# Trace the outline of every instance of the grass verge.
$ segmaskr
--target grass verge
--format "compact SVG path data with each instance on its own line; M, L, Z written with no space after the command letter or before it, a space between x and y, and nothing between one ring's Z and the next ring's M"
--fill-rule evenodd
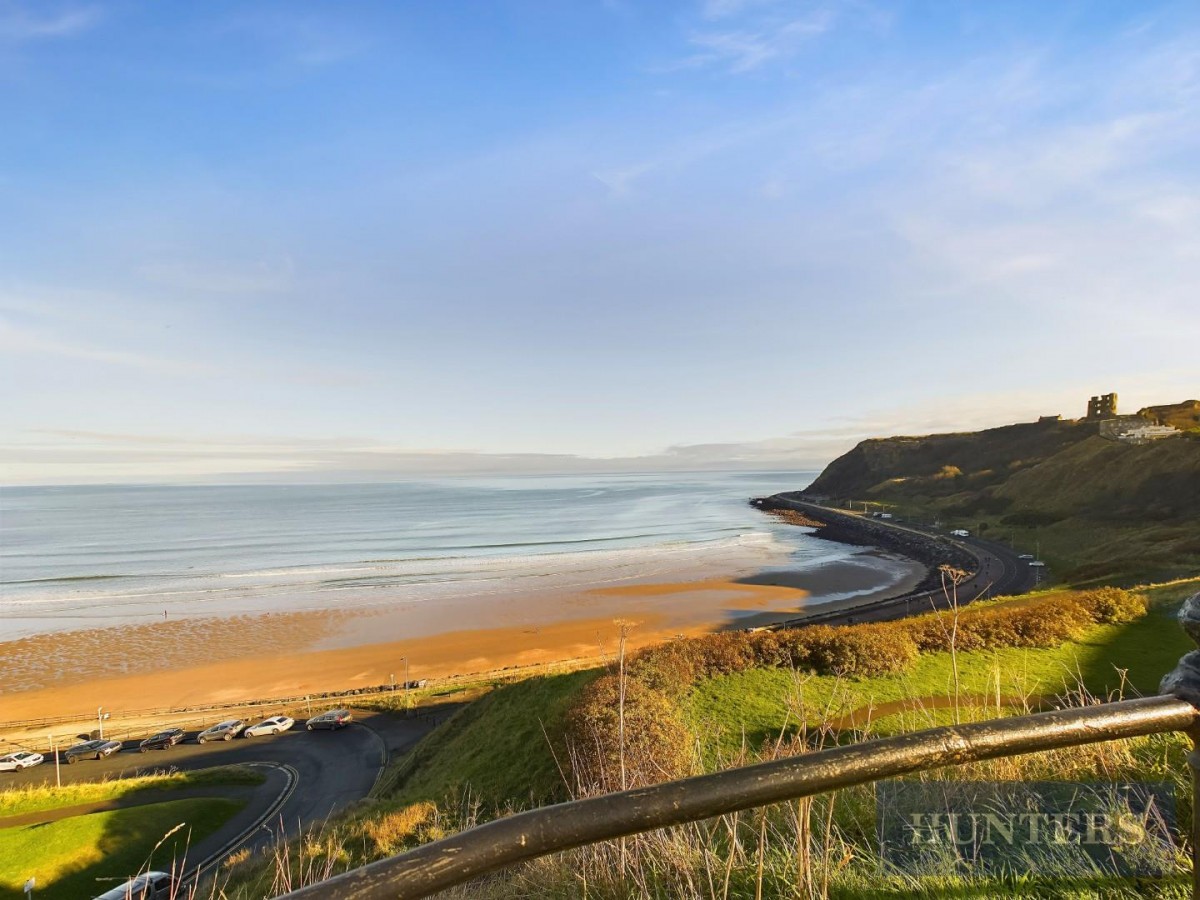
M0 818L120 798L146 790L165 791L209 785L255 785L263 783L264 776L253 769L235 766L224 766L190 772L164 772L160 774L127 778L65 784L61 788L50 785L37 785L0 791Z
M94 896L146 868L168 871L180 862L188 848L219 829L243 804L227 799L205 798L172 801L131 809L114 810L72 817L48 823L0 830L0 898L20 898L22 886L29 877L36 878L38 900L77 900Z
M399 760L385 778L392 787L380 793L403 802L426 800L440 801L467 789L476 800L493 805L535 804L561 798L565 789L548 736L562 733L561 720L578 691L597 676L596 669L538 677L500 687L469 705L423 740L412 752Z
M1200 587L1200 578L1183 582L1143 589L1153 603L1147 616L1128 624L1095 626L1084 637L1051 649L1009 648L958 654L961 694L983 698L1052 697L1084 688L1102 698L1118 690L1130 695L1157 693L1158 681L1194 646L1173 618L1180 602ZM954 690L950 653L923 653L910 673L855 679L803 675L784 669L759 668L704 680L696 685L683 705L690 726L712 743L710 751L722 755L734 754L744 741L754 747L771 738L795 731L801 724L814 725L872 706L885 708L900 701L945 700ZM874 734L893 733L945 723L944 706L934 715L932 702L909 714L871 717ZM803 683L803 702L798 702L798 677ZM988 714L999 714L993 705Z

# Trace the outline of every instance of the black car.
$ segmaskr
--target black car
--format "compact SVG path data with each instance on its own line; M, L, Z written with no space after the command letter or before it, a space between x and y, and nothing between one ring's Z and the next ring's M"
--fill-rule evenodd
M102 759L122 749L122 745L120 741L99 739L87 741L69 748L63 752L63 758L66 763L73 764L80 759L92 758L98 760Z
M182 741L185 733L181 728L172 728L157 733L142 741L139 746L139 751L143 753L155 749L169 749Z
M305 726L309 732L319 729L325 729L336 731L349 725L353 720L352 714L347 709L334 709L308 719Z

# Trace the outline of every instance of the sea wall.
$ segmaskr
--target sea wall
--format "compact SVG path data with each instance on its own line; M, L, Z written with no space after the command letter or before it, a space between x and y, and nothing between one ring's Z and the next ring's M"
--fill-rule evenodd
M815 528L814 536L845 544L874 547L903 555L925 565L929 570L922 581L911 593L918 594L940 588L942 581L937 567L948 565L974 576L979 568L979 560L968 550L939 536L925 534L866 517L837 511L806 502L794 494L785 493L752 500L751 504L762 511L784 513L793 524Z

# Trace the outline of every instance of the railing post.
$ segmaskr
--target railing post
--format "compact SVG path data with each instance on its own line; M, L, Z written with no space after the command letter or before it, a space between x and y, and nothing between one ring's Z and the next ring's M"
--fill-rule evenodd
M1200 726L1193 726L1187 732L1192 741L1192 749L1187 756L1187 763L1190 769L1192 790L1191 857L1193 869L1192 876L1192 900L1200 900ZM1160 686L1160 693L1172 695L1200 709L1200 650L1192 650L1184 656L1173 671L1164 676ZM1200 592L1189 597L1181 608L1178 616L1180 624L1195 643L1200 647Z

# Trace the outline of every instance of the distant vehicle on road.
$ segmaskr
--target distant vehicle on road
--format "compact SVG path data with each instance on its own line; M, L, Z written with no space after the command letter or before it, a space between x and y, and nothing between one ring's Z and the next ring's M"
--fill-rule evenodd
M267 719L253 726L245 728L242 733L245 738L264 735L278 734L291 728L295 723L292 718L285 716L275 716Z
M38 765L44 761L44 756L38 753L25 751L20 751L0 757L0 771L18 771Z
M970 532L965 529L956 529L951 531L951 535L958 537L966 537L970 536Z
M142 874L133 879L98 896L94 900L167 900L174 896L175 880L169 873L150 871Z
M153 749L169 749L182 741L185 734L181 728L172 728L157 733L142 741L139 746L139 751L143 753Z
M345 727L353 721L353 717L349 711L344 709L331 710L308 719L306 723L307 730L312 731L320 729L336 730Z
M227 720L210 727L197 735L197 743L202 744L208 741L223 740L228 741L240 734L246 728L246 722L242 720Z
M1017 559L1024 560L1031 560L1035 559L1034 555L1026 553L1027 554L1020 554Z
M121 741L97 739L87 741L71 747L63 752L63 758L66 763L73 764L80 759L92 758L100 760L117 752L122 749Z

